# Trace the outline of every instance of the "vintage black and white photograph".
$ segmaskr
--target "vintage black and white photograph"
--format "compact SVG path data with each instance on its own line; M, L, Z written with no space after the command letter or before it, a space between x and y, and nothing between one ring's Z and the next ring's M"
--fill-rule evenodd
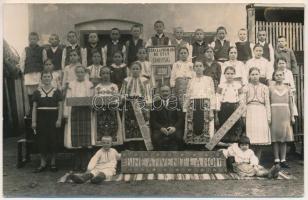
M3 79L2 83L3 105L2 153L3 161L3 197L75 198L138 197L205 197L294 197L304 197L304 4L286 3L170 3L28 3L3 3Z

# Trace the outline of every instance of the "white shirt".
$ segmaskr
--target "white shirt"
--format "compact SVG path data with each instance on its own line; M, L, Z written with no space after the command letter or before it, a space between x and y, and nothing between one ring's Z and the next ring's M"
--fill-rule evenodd
M274 71L274 69L273 67L268 60L262 57L258 59L257 58L253 58L247 61L246 65L247 67L247 79L249 76L249 69L253 67L255 67L259 68L260 72L260 77L266 78L266 79L270 80L272 79L272 75Z
M95 64L88 66L87 68L89 71L89 78L100 78L100 71L103 66L101 65L93 65Z
M240 96L239 91L242 87L240 83L234 81L233 83L229 83L225 82L218 85L217 94L216 93L217 101L217 110L220 110L221 103L225 102L232 103L236 103L240 101Z
M234 156L235 160L235 163L239 164L240 163L246 163L254 165L258 165L259 164L259 160L258 159L255 155L253 151L250 149L245 150L247 151L242 151L239 147L237 143L235 143L228 147L228 149L223 149L223 153L226 158L232 156Z
M186 94L185 103L183 107L184 109L184 113L187 109L189 104L189 100L192 99L206 99L206 98L210 99L210 109L216 109L216 99L214 85L212 78L208 76L203 76L199 77L193 77L189 82L187 88Z
M117 160L120 160L121 156L115 149L111 148L107 151L102 148L101 149L97 151L93 157L91 159L88 165L87 169L90 171L94 169L99 170L111 169L115 169L117 164Z
M193 63L188 61L181 61L181 60L174 63L171 71L170 84L171 87L175 87L175 83L176 79L180 77L193 78L195 75L195 73L193 69Z
M243 62L237 60L231 61L233 60L230 60L223 63L222 62L221 69L221 74L220 83L224 83L226 81L224 73L226 67L231 66L235 68L235 73L234 78L237 79L241 78L242 81L241 82L242 85L246 85L248 82L247 75L248 73L245 66Z
M92 90L93 85L89 80L79 81L76 80L69 82L69 87L67 93L67 97L88 97L93 96L93 88Z

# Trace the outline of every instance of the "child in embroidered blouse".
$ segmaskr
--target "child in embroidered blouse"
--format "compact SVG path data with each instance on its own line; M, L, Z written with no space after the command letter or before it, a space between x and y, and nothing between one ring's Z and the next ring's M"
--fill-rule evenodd
M186 92L187 85L189 80L195 76L195 73L193 69L193 63L189 62L188 59L189 50L185 47L180 47L179 52L180 60L174 63L171 72L170 85L174 92L177 96L179 99L181 105L183 105L183 96Z
M246 134L250 139L257 156L260 160L262 152L262 147L266 145L271 145L271 138L269 126L271 123L271 114L269 94L269 90L267 86L259 82L260 74L260 69L255 67L249 68L249 79L250 83L245 86L243 90L243 101L247 106L246 112L244 113L246 125Z
M76 75L75 70L76 66L77 66L81 65L80 61L80 57L77 51L76 50L72 50L70 53L70 64L66 66L65 67L63 72L62 89L65 92L67 89L69 81L70 82L76 80Z
M114 53L113 58L113 62L110 67L111 71L111 82L117 85L119 89L120 90L122 86L124 79L128 76L129 72L129 71L125 63L123 63L123 53L120 51L118 51Z
M226 81L220 84L219 85L217 91L216 98L217 96L217 106L219 122L220 126L222 126L228 119L237 108L238 108L242 92L242 87L240 83L233 80L234 75L235 73L235 69L231 66L229 66L225 68L224 73ZM227 133L222 139L222 142L231 143L237 142L242 134L243 132L243 123L241 119L239 119Z
M87 67L87 69L89 73L89 78L90 80L93 84L95 87L100 81L100 71L103 66L99 63L101 63L101 56L99 52L98 51L94 51L92 54L92 62L93 64Z
M141 76L145 77L146 78L150 81L150 85L151 89L155 88L155 83L154 70L152 70L152 67L151 62L147 61L147 49L142 47L138 49L137 58L138 56L138 61L142 66L141 72Z
M94 184L98 184L105 180L108 177L114 176L116 173L116 169L117 161L121 159L121 154L120 154L113 148L111 148L112 142L112 138L109 136L105 136L103 137L102 138L102 148L98 150L94 156L91 159L88 165L87 170L86 172L80 175L76 174L74 174L70 175L71 180L76 183L81 184L79 183L84 183L89 180Z
M277 178L280 170L280 166L279 165L275 165L269 170L267 170L263 167L259 165L259 159L255 156L254 152L250 149L249 150L250 140L247 136L242 136L237 143L232 144L228 149L220 149L223 153L226 158L233 157L234 157L233 169L239 176L246 177L256 176L260 177Z
M54 88L56 88L60 90L62 89L61 79L62 79L61 77L62 73L61 75L58 71L54 71L54 66L52 62L52 60L48 59L44 62L44 71L48 71L52 73L53 78L51 84ZM40 85L42 84L41 82Z

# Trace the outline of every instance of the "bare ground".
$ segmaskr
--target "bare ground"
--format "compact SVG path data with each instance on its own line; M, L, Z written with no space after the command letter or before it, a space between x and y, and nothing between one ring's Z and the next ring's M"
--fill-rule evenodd
M5 197L233 197L237 196L246 197L302 197L304 194L304 181L303 162L295 155L288 156L291 169L288 171L298 179L288 180L220 180L198 181L147 181L125 182L107 182L101 185L84 184L84 185L57 183L57 180L69 170L68 163L71 163L70 154L60 154L58 162L59 172L53 173L48 171L38 174L31 173L39 163L37 155L32 156L32 162L27 164L24 168L18 169L16 167L17 138L4 139L3 154L3 192ZM264 157L262 164L266 167L270 167L273 159L269 148Z

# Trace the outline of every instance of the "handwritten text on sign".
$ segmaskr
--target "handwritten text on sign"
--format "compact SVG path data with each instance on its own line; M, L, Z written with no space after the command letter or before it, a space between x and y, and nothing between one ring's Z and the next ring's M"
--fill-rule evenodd
M158 47L148 47L149 59L149 60L152 64L153 65L172 65L175 61L175 47L173 46L162 46Z
M136 152L132 151L126 152L122 152L121 162L122 172L125 173L223 173L227 171L226 166L226 160L222 153L214 151L186 152L180 152L172 151L168 152L164 151L140 151Z

